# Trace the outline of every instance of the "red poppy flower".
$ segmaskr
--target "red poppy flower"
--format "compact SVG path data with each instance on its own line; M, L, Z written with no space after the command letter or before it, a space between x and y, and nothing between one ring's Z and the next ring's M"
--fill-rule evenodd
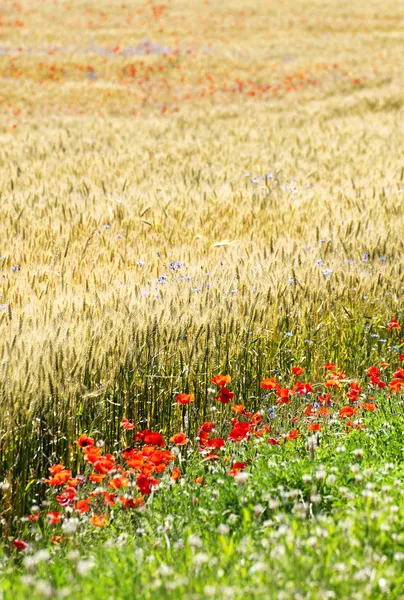
M324 366L324 368L330 371L332 371L336 370L337 367L336 366L334 363L326 363L322 366Z
M152 490L152 487L155 486L158 482L158 480L147 476L143 474L142 474L140 475L139 475L136 481L137 486L140 492L143 496L146 495L150 494Z
M220 458L221 457L217 454L213 452L209 452L204 458L203 460L206 461L219 460Z
M94 483L100 483L105 477L105 475L101 474L90 474L89 477L89 481L93 482Z
M123 418L121 422L124 429L127 430L132 430L136 428L136 426L130 422L127 418Z
M312 424L308 425L308 430L311 432L320 431L322 428L323 427L319 424Z
M72 474L70 470L65 469L65 470L58 471L51 479L45 479L45 483L46 483L52 486L57 486L61 485L65 483L70 479Z
M90 518L90 522L95 526L98 527L107 526L108 522L106 517L103 515L94 515L94 516Z
M215 425L214 422L204 422L199 429L202 431L209 433L213 430Z
M327 395L320 395L318 399L320 404L323 405L330 406L332 403L332 401L330 393L325 394Z
M209 440L208 445L209 447L217 449L224 447L224 439L222 438L216 438Z
M176 399L177 403L182 405L186 405L195 401L193 400L195 399L193 394L187 394L183 393L178 395L177 394Z
M349 418L355 414L356 413L356 409L350 406L344 406L339 412L340 419L341 418Z
M49 469L51 475L55 475L60 472L65 470L65 468L63 464L58 464L51 466Z
M305 415L310 417L315 415L316 414L316 410L313 404L309 404L303 411L303 412Z
M173 443L177 446L179 446L186 445L189 441L183 431L172 436L170 440Z
M353 381L350 385L350 389L348 393L347 392L347 397L353 402L359 401L358 400L359 395L362 391L362 388L360 388L358 383Z
M324 386L327 388L339 388L339 383L335 379L331 379L324 382Z
M303 368L299 366L292 368L292 373L297 376L301 375L303 372Z
M259 424L262 420L262 417L260 413L258 412L254 414L253 414L251 419L251 423L255 426Z
M181 476L181 473L178 467L174 467L172 471L171 478L174 481L178 481Z
M372 386L376 386L382 389L386 387L386 385L379 377L375 376L373 378L372 376L370 383Z
M220 387L224 387L226 384L231 382L231 376L229 375L224 375L220 374L214 377L213 377L211 381L216 385Z
M92 446L94 446L94 438L88 436L84 434L83 433L75 443L80 447L82 448Z
M388 330L389 332L393 330L400 330L401 327L396 318L392 318L388 325Z
M157 446L162 447L166 444L161 434L157 432L152 432L147 434L144 438L144 443L149 444L150 444Z
M399 360L402 362L404 362L404 354L400 354L399 356Z
M245 405L241 404L239 405L233 405L231 408L232 411L237 414L243 414L245 411Z
M118 498L120 499L119 500L122 504L124 509L133 509L138 507L142 505L144 500L143 501L143 497L134 499L135 498L127 498L123 496L122 496Z
M101 448L99 448L95 446L90 446L88 447L84 447L83 450L85 459L87 462L94 463L98 460L99 460L102 454Z
M22 539L16 538L13 541L14 548L18 550L25 550L28 548L28 544L24 541Z
M222 387L220 391L220 395L216 396L216 399L220 402L224 404L229 404L232 399L235 395L235 393L230 391L227 387Z
M110 507L114 507L117 496L116 494L112 493L108 493L104 492L103 494L104 498L104 504L105 504Z
M295 430L291 430L287 435L285 439L290 441L295 439L297 438L299 433L297 429L293 429Z
M245 469L246 465L245 463L241 462L236 462L232 465L232 469L243 470Z
M76 511L82 514L84 514L90 511L90 501L87 499L82 499L77 501L76 500L75 506L76 507L74 507Z
M199 439L200 447L203 448L207 446L209 441L209 433L208 433L204 431L199 431L198 434Z
M114 477L109 481L108 486L112 489L120 489L129 485L129 481L126 477L122 476L118 476L120 477Z
M73 488L66 488L60 495L56 496L56 500L60 505L65 507L71 505L73 502L75 498L76 494L76 490Z
M254 432L251 434L259 437L262 437L264 433L269 433L271 432L271 428L269 425L265 425L265 426L259 429Z
M362 408L369 411L373 411L376 409L376 405L373 403L367 403L363 402L360 404L361 408Z
M94 463L94 469L95 473L104 474L104 475L110 472L114 469L115 466L113 461L108 459L104 457L98 460Z
M380 374L380 370L375 366L370 366L366 371L367 374L371 377L376 377Z
M268 440L267 440L269 444L274 445L278 445L280 444L280 440L273 438L268 438Z
M299 381L293 386L292 391L292 393L295 393L300 396L301 395L305 395L314 391L312 387L312 384L308 382L306 383L300 383Z
M48 512L46 515L47 518L50 524L58 524L61 518L61 513L59 512Z
M34 522L39 521L40 517L40 514L41 513L37 512L36 513L28 515L27 516L28 519L32 522Z
M402 386L403 382L403 380L399 378L395 379L393 379L389 384L388 386L390 391L399 392Z
M404 369L400 367L398 367L396 371L393 374L393 378L404 379Z
M235 462L232 467L228 474L233 477L237 475L240 471L244 470L245 466L245 464L241 462Z
M276 402L279 404L290 404L290 390L287 388L281 388L280 385L277 389L276 394L277 394L277 398Z
M230 433L228 439L230 441L241 441L247 438L248 435L251 430L251 424L247 422L240 422L234 419L233 428Z
M264 379L261 383L261 387L269 390L276 389L279 387L280 387L278 382L277 382L275 378L266 378L268 379Z

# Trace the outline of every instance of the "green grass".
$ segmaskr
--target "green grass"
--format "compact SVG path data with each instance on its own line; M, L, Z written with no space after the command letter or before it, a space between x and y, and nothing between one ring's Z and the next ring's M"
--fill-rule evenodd
M238 458L254 460L247 470L249 478L238 482L227 475L223 462L205 466L195 457L190 460L184 480L172 486L166 482L146 503L146 510L128 513L118 511L108 527L95 530L82 523L78 531L61 546L49 546L50 526L26 525L26 534L32 529L40 534L31 551L3 560L1 589L4 599L79 596L83 598L228 598L343 598L400 599L404 593L403 563L404 557L404 509L402 503L404 484L402 470L404 421L400 410L386 419L382 413L369 415L365 429L346 434L341 429L325 434L312 453L306 449L306 440L298 440L276 447L258 441L236 449ZM205 472L203 486L193 481L203 468Z

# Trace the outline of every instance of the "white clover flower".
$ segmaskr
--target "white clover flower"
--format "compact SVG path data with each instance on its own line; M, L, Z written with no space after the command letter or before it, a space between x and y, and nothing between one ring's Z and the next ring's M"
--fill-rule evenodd
M240 486L244 485L247 481L250 475L246 472L243 471L239 472L234 476L235 482Z
M197 553L193 558L193 562L195 566L200 566L207 563L209 560L209 556L205 553Z
M384 578L380 578L378 582L379 587L382 592L388 592L390 587L390 582Z
M197 547L201 547L203 546L203 542L201 538L199 536L192 534L188 539L188 541L189 545L196 548Z
M225 524L220 524L217 530L220 535L227 535L229 532L229 527Z
M315 474L315 476L318 481L322 481L325 479L326 475L326 473L324 469L320 467L320 468Z
M95 562L91 559L87 559L89 560L80 560L77 564L77 571L80 576L85 576L90 570L94 568L95 564Z
M41 580L40 580L36 582L36 586L35 587L38 594L44 597L48 597L49 598L54 597L54 591L52 587L48 582Z
M61 527L63 532L67 535L73 535L77 530L79 526L79 519L77 518L71 518L63 522Z

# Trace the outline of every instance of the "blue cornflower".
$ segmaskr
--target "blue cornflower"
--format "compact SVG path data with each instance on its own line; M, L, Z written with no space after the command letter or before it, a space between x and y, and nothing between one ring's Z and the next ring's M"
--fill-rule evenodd
M181 268L182 267L182 263L178 261L170 261L169 266L170 269L172 270L176 270Z

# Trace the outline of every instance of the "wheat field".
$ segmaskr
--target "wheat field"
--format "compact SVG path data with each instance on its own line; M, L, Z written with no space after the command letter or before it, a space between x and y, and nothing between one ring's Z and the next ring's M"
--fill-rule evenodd
M404 74L404 5L392 1L346 2L289 0L281 3L205 0L118 3L79 1L1 1L0 12L0 480L10 481L14 503L1 506L5 521L26 510L26 489L57 458L72 463L72 443L82 431L95 431L110 445L117 439L123 415L171 434L182 417L171 408L176 394L192 390L196 399L186 423L187 432L196 432L197 418L208 417L211 374L232 371L239 396L253 404L259 397L261 379L276 368L287 368L298 359L315 378L323 361L334 360L344 368L361 369L388 348L380 332L388 319L403 315L404 251Z

